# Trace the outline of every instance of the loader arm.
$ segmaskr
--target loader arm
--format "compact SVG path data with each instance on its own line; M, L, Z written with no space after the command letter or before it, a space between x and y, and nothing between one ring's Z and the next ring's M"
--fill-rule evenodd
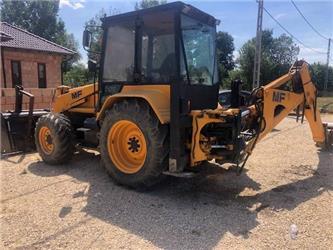
M98 101L98 83L77 87L72 89L67 86L59 86L56 90L53 102L52 103L52 111L58 113L67 112L88 113L95 114L96 112L95 108Z

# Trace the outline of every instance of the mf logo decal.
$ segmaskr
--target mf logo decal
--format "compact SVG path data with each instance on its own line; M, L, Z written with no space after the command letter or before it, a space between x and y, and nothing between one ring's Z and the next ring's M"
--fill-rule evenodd
M80 97L82 94L82 90L78 90L80 91L77 91L73 93L72 94L72 99L76 99Z
M274 91L273 94L272 100L275 102L283 102L281 101L285 100L285 93L283 92Z

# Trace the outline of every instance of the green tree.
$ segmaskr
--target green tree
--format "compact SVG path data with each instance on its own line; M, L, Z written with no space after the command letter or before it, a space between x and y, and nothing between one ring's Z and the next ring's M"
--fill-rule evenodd
M59 0L50 1L40 0L3 0L0 2L1 16L1 21L7 22L24 29L32 33L77 52L73 59L71 59L70 64L80 59L80 55L78 52L78 45L72 33L71 35L66 31L64 22L58 17L59 7Z
M156 6L167 3L167 1L165 0L141 0L140 2L136 2L135 6L135 10L144 9Z
M92 34L91 45L90 49L88 52L88 58L97 61L98 63L100 59L100 55L102 43L102 37L103 33L101 27L102 24L101 19L105 17L106 15L105 9L101 9L95 16L88 20L85 24L87 28L91 33Z
M92 83L93 81L93 77L92 73L88 72L88 71L84 64L78 63L76 64L74 64L69 71L64 74L63 80L65 85L67 85L71 87L75 87L89 83Z
M284 34L274 39L272 30L264 30L262 34L262 46L261 69L260 81L262 84L266 84L282 75L286 73L294 61L296 60L299 53L299 47L293 42L292 38ZM253 76L254 59L255 49L255 38L252 38L244 44L241 48L239 52L239 63L243 78L246 79L246 88L250 89L252 84Z
M241 80L245 83L246 83L246 79L243 74L242 70L239 68L235 68L232 70L228 71L228 77L223 79L222 80L222 85L223 89L230 89L231 87L231 83L232 81L237 79ZM245 89L246 89L247 86L246 86L242 88Z
M318 86L319 90L323 90L324 86L325 79L326 73L327 68L326 65L319 62L318 62L311 64L310 67L311 76L314 83ZM328 90L333 90L333 67L331 66L329 66L329 71L328 86L327 84Z
M228 32L221 32L221 31L217 33L216 38L216 51L217 63L219 75L220 82L222 82L223 87L229 80L229 72L234 69L235 65L235 63L233 57L233 53L235 48L234 45L234 39Z
M62 39L63 39L59 44L76 52L76 54L74 54L72 58L70 58L67 62L66 60L64 66L65 64L64 70L65 72L71 68L73 64L77 63L80 60L81 56L79 52L79 42L75 39L74 34L66 32Z
M102 43L102 39L103 33L101 27L102 23L101 19L105 18L106 16L110 16L118 14L120 14L119 10L110 7L109 11L108 12L103 8L94 16L88 20L85 24L87 28L92 34L91 47L89 51L88 52L88 58L96 61L99 62Z

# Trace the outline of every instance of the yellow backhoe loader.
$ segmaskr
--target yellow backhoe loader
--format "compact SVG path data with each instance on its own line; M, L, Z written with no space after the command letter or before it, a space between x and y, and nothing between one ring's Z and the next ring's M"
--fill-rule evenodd
M257 143L291 112L296 109L302 113L302 121L306 117L311 129L314 141L321 147L331 148L333 138L332 125L322 123L316 100L317 90L310 77L306 61L296 61L286 74L266 85L253 90L249 99L249 106L241 106L240 97L240 81L233 81L231 93L231 106L227 108L217 108L219 87L217 76L215 42L217 20L212 16L180 1L150 8L103 18L102 23L103 36L100 63L89 61L88 66L93 71L98 70L98 83L74 88L63 86L57 87L51 112L40 117L35 127L35 144L40 155L45 162L51 164L61 164L71 159L77 145L96 148L100 151L105 168L116 182L133 187L150 186L159 181L164 174L181 175L190 172L204 162L215 159L219 163L236 163L240 172ZM83 46L90 49L91 33L86 29L83 36Z

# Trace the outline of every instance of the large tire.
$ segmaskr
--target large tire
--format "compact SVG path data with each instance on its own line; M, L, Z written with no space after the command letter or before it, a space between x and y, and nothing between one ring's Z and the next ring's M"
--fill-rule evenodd
M102 123L100 138L101 157L105 167L109 174L117 183L135 188L147 188L159 182L163 177L162 172L167 169L168 165L169 148L168 125L162 125L150 107L145 101L138 99L128 99L114 104L106 113Z
M73 129L70 121L65 115L56 113L50 113L40 117L36 125L35 132L35 143L38 151L43 161L49 164L54 165L65 163L69 161L73 155L75 147L73 141Z

